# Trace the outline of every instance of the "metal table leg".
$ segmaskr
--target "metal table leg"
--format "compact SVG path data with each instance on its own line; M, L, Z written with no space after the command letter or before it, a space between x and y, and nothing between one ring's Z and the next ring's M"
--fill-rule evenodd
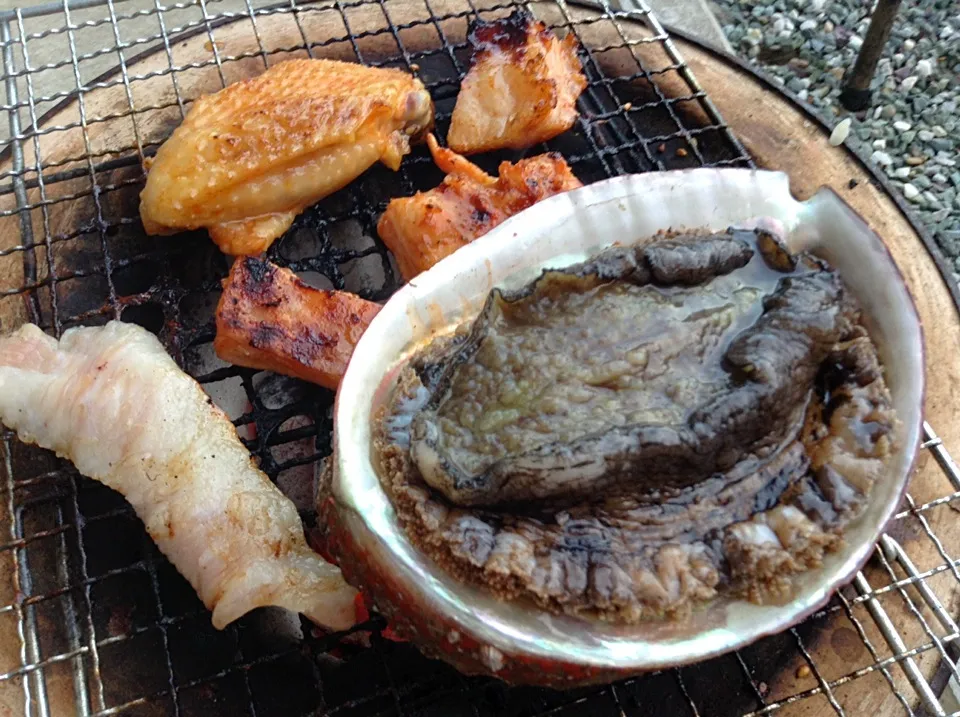
M877 6L872 16L864 42L852 70L847 76L845 85L839 99L844 107L852 111L859 111L867 108L871 102L871 92L870 87L880 56L889 37L896 14L902 0L878 0Z

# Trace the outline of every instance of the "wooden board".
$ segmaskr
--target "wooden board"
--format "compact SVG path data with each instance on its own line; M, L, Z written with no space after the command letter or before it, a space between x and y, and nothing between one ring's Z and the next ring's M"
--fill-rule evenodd
M100 241L109 241L123 256L153 249L166 239L145 238L135 222L107 232L102 227L105 219L137 216L140 166L132 165L98 174L98 183L111 186L94 201L85 153L99 153L98 162L133 156L163 140L182 118L177 93L188 100L263 70L264 60L248 19L216 27L214 45L206 33L175 39L170 48L128 60L127 74L146 78L124 85L117 75L103 79L109 86L84 93L85 130L76 101L67 104L45 120L43 127L66 127L23 144L26 166L34 166L38 149L46 167L59 162L58 171L75 171L77 177L43 188L27 187L28 202L49 202L27 214L0 218L0 325L5 331L31 318L30 306L17 296L2 297L3 290L21 286L25 279L21 252L12 251L27 226L39 240L48 235L70 239L35 248L36 281L43 283L54 266L58 275L80 270L99 254ZM907 279L926 329L928 362L926 415L950 449L960 449L960 423L958 416L960 325L957 308L936 266L903 213L850 152L827 145L827 132L785 99L742 70L689 42L676 42L705 91L762 167L788 172L796 196L806 198L823 185L835 189L884 238ZM259 40L267 50L302 47L305 36L313 42L316 56L355 60L354 47L341 39L347 29L356 34L383 29L385 16L379 4L350 8L344 15L331 6L318 5L299 13L258 17ZM840 678L875 661L844 614L837 612L803 628L800 636L827 681ZM397 54L398 39L409 54L438 47L438 26L452 42L462 42L466 32L465 5L457 0L433 0L428 7L445 21L361 37L356 46L367 61ZM830 695L851 714L894 715L903 710L880 671L836 685ZM768 700L782 699L819 686L816 679L800 670L803 660L790 634L784 638L783 665L750 664ZM922 571L945 562L917 519L909 517L890 528ZM927 452L923 453L910 493L918 505L948 493L950 486ZM922 626L895 590L882 597L882 605L900 627L908 648L928 642ZM947 506L928 511L924 516L948 548L960 543L960 522ZM583 25L582 37L594 49L622 44L612 22ZM398 26L427 19L427 5L407 0L390 4L391 20ZM604 71L631 74L637 71L628 50L597 52ZM948 608L956 613L960 584L948 571L930 581ZM790 703L780 713L791 715L823 714L828 708L823 696ZM671 63L658 42L633 46L649 67L668 67ZM862 606L853 609L881 659L891 654ZM16 635L5 635L6 622L0 628L0 665L19 664ZM661 90L669 96L688 92L676 71L656 75ZM589 9L553 9L546 19L555 23L596 17ZM924 675L933 675L940 661L935 651L926 651L916 659ZM883 566L871 565L867 572L873 586L887 585L891 578ZM895 664L888 678L908 696L915 695ZM633 39L650 38L640 25L622 22L623 30ZM0 688L0 701L16 715L22 696L6 697ZM59 281L58 296L71 300L74 280ZM38 310L48 312L49 288L37 291ZM220 57L250 55L243 59L210 66L215 49ZM10 551L0 553L0 572L10 575ZM0 196L0 210L16 207L13 195ZM270 62L306 53L297 49L269 57ZM168 68L205 64L175 74L176 87ZM692 105L685 111L705 122L703 111ZM63 695L70 700L71 685L63 680ZM136 123L129 116L130 103L137 109ZM66 202L48 203L69 195L78 195ZM11 584L0 573L0 587ZM931 613L921 612L935 626Z

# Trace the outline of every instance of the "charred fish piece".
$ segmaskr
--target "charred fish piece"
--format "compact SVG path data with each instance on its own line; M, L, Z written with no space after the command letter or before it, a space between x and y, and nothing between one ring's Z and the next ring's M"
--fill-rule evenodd
M470 70L462 83L452 117L448 138L451 149L463 155L508 148L524 149L549 140L571 128L577 117L576 101L588 84L578 57L578 42L572 33L561 39L527 11L520 9L508 17L487 21L478 18L469 24L468 41L475 51Z

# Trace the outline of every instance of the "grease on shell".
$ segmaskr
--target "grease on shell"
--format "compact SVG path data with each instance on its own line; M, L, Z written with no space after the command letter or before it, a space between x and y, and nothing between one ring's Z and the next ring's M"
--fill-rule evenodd
M381 477L407 533L427 553L456 578L484 585L504 599L528 599L549 610L629 622L681 614L727 590L756 601L780 599L789 592L791 575L818 566L825 552L837 548L846 524L855 518L889 454L896 421L873 345L837 272L815 256L790 254L774 236L758 229L709 236L659 237L632 247L615 247L582 264L548 272L519 292L492 292L479 317L450 338L433 342L402 371L393 403L377 426Z

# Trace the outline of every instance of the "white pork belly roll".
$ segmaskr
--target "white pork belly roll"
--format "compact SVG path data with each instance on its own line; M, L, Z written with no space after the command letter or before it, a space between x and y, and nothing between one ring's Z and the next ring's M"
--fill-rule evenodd
M114 321L102 327L69 329L58 342L30 323L0 341L0 422L15 430L22 441L36 444L72 461L80 472L121 493L130 502L156 544L194 588L211 613L214 626L220 629L255 607L273 605L303 613L313 621L335 630L353 625L355 590L346 584L339 569L325 561L307 546L297 509L254 463L227 416L213 404L198 383L180 369L153 335L135 325Z

